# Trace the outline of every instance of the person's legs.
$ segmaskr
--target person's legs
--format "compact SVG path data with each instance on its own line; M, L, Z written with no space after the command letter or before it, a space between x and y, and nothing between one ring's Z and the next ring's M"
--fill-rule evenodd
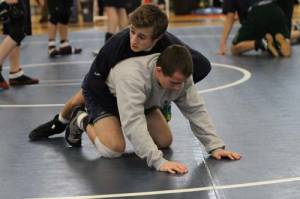
M242 25L233 41L232 52L234 54L239 54L251 50L258 50L267 51L273 56L277 58L279 54L276 48L275 39L275 34L281 31L278 30L283 30L286 26L283 15L282 11L279 9L277 5L271 3L266 5L255 7L248 13L247 20L242 23ZM288 36L288 32L284 35Z
M53 22L48 22L48 53L50 57L54 57L59 54L57 49L56 48L56 41L55 41L56 39L57 25L52 23Z
M70 120L71 119L71 115L72 111L76 106L80 106L83 107L85 103L84 98L82 93L82 89L80 89L77 93L70 98L68 100L65 104L60 114L62 115L62 117L68 120Z
M105 37L105 41L106 41L115 34L118 30L119 20L117 10L115 7L107 6L105 8L105 12L107 16L107 31Z
M7 58L10 53L17 45L17 44L10 36L6 36L2 42L1 41L0 48L0 90L6 89L10 88L9 87L8 83L7 83L2 75L2 65L5 59L6 58Z
M71 8L73 4L73 0L61 0L57 5L57 9L56 13L58 17L58 29L60 37L60 43L59 54L62 55L69 55L74 53L75 54L81 53L82 49L80 48L72 48L72 47L69 42L68 28L69 20L69 19L71 15Z
M31 77L25 75L21 67L20 66L20 48L18 45L17 47L13 49L11 53L9 54L10 64L9 82L11 86L18 86L23 85L38 84L39 82L39 80L35 78L31 78Z
M128 22L129 24L127 13L125 8L118 8L117 10L119 25L120 30L126 27L127 25L128 27Z
M58 29L60 37L60 40L68 40L68 25L63 24L59 23L58 24Z
M18 45L17 47L13 49L9 55L10 65L10 73L14 73L19 71L20 69L20 48Z
M62 55L69 55L73 53L76 54L81 53L82 49L80 48L75 48L73 49L69 42L68 37L68 25L60 23L58 23L58 29L60 37L60 43L59 54Z
M123 153L125 150L126 145L124 137L119 119L115 116L110 116L101 119L97 121L93 124L89 124L86 129L87 134L92 143L95 145L98 144L94 142L98 139L104 146L105 146L109 149L115 152L119 153ZM99 149L96 145L97 151L101 152L101 148Z
M279 56L277 49L276 49L272 35L267 33L263 39L252 40L246 41L242 41L238 43L232 45L231 50L231 51L233 55L237 55L251 50L256 50L261 49L259 50L265 51L267 50L272 56L277 57Z
M41 125L40 125L30 132L29 137L30 141L34 141L47 138L52 135L62 133L66 128L66 127L70 120L72 111L76 106L84 106L84 99L82 93L82 89L79 90L79 91L66 102L61 112L54 117L53 119Z
M255 47L255 41L251 40L253 41L243 41L236 44L233 44L231 48L231 51L233 55L237 55L243 53L254 49Z
M76 111L75 109L69 127L66 131L66 141L72 146L77 147L81 147L81 136L84 131L86 131L89 138L99 151L98 145L100 144L105 146L105 151L110 150L112 154L117 153L124 153L126 145L119 118L115 116L111 113L104 111L101 106L95 106L93 112L90 112L90 119L85 111L79 108ZM171 131L166 120L163 115L159 109L154 109L147 113L146 112L147 125L150 135L156 145L160 148L167 148L171 145L172 141L172 136ZM93 120L93 118L100 118L91 123L87 122ZM103 153L102 156L107 157Z
M49 0L46 2L47 4L49 14L48 31L48 53L50 57L54 57L58 55L59 54L57 49L56 48L56 40L57 26L59 18L57 12L57 5L59 2L59 0Z
M0 47L0 65L2 65L5 59L6 58L7 58L10 53L17 45L17 44L10 36L6 36L4 40L1 42Z
M83 132L86 132L90 140L94 145L99 153L102 157L111 158L120 157L125 150L126 144L121 128L121 125L118 117L112 113L103 109L101 105L96 104L88 99L88 109L90 114L89 116L82 108L78 107L74 109L72 114L72 118L66 132L65 136L66 140L71 146L76 147L81 147L81 137ZM89 103L92 102L90 105Z
M289 57L291 54L291 47L290 40L284 36L280 33L276 33L275 36L275 41L278 43L280 52L283 57Z

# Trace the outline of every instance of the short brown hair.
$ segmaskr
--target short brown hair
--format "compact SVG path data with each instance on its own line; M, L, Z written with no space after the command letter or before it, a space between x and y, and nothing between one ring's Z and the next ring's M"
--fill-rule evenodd
M171 45L162 52L159 57L157 62L157 66L161 67L162 71L165 76L171 76L174 72L178 71L182 73L185 77L189 77L192 74L193 70L193 64L192 57L188 49L185 47L181 45Z
M165 13L160 10L156 5L150 4L144 4L132 12L129 17L130 22L134 27L139 28L144 28L153 27L153 30L152 39L157 39L160 35L164 34L167 29L168 25L168 19Z

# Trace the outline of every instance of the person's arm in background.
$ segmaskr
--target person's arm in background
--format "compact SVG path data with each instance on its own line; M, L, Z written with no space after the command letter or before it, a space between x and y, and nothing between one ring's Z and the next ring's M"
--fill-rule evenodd
M223 55L225 55L227 51L227 41L233 25L235 20L235 13L231 12L229 12L226 14L226 18L224 23L222 35L219 48L218 54Z

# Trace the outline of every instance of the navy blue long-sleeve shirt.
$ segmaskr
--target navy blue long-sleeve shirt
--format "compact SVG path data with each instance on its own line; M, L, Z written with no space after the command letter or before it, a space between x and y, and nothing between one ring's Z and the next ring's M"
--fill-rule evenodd
M130 29L126 29L118 33L107 42L102 48L93 62L89 71L85 78L83 84L83 88L87 89L91 92L97 97L106 98L108 104L112 103L113 97L109 92L109 90L106 85L105 81L109 73L111 68L115 66L119 61L132 57L142 56L149 55L155 53L160 53L169 46L173 44L179 44L183 45L187 47L191 53L193 61L193 79L195 83L198 82L207 76L211 69L211 65L207 58L197 51L189 47L172 34L168 32L166 32L150 51L146 51L136 52L132 51L130 47Z

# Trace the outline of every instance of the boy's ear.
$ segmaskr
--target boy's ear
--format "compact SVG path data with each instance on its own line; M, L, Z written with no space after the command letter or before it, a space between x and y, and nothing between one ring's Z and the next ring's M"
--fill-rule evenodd
M162 71L162 69L158 64L155 68L156 72L161 73Z

